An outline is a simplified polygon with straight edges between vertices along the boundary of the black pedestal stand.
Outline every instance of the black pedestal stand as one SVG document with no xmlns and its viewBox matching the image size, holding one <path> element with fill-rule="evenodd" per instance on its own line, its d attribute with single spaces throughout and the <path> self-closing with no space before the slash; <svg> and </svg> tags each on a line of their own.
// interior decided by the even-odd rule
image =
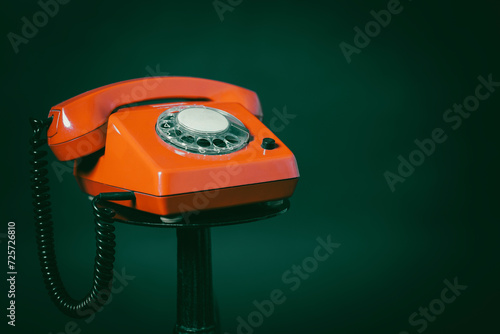
<svg viewBox="0 0 500 334">
<path fill-rule="evenodd" d="M 211 246 L 210 233 L 210 229 L 204 227 L 200 228 L 177 228 L 177 322 L 174 333 L 184 334 L 185 333 L 197 333 L 216 334 L 216 329 L 212 280 Z"/>
<path fill-rule="evenodd" d="M 289 207 L 289 201 L 285 199 L 279 201 L 254 204 L 223 209 L 211 210 L 203 212 L 191 213 L 174 217 L 161 217 L 137 211 L 111 203 L 106 206 L 116 211 L 116 221 L 136 225 L 177 228 L 177 322 L 174 330 L 174 334 L 198 333 L 203 334 L 218 334 L 220 330 L 216 313 L 214 302 L 212 278 L 212 265 L 210 231 L 211 227 L 243 223 L 266 219 L 286 212 Z"/>
</svg>

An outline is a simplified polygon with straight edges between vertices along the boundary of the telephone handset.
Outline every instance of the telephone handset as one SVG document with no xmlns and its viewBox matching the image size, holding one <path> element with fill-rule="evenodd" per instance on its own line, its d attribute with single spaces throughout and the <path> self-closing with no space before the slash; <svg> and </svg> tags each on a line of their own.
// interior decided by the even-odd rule
<svg viewBox="0 0 500 334">
<path fill-rule="evenodd" d="M 83 317 L 92 305 L 102 305 L 107 297 L 101 295 L 113 278 L 114 244 L 114 212 L 102 207 L 102 202 L 111 201 L 134 210 L 166 218 L 161 222 L 186 221 L 186 216 L 194 212 L 236 207 L 261 202 L 275 203 L 292 196 L 298 180 L 299 174 L 294 154 L 261 122 L 262 112 L 258 97 L 253 91 L 226 83 L 204 79 L 184 77 L 152 77 L 119 82 L 86 92 L 56 105 L 51 109 L 47 121 L 32 120 L 33 134 L 31 140 L 33 196 L 39 254 L 46 286 L 52 299 L 61 310 L 71 317 Z M 97 249 L 93 288 L 82 301 L 73 300 L 64 289 L 57 268 L 55 257 L 45 155 L 43 146 L 47 143 L 58 160 L 74 160 L 74 175 L 82 191 L 92 196 L 97 235 Z"/>
<path fill-rule="evenodd" d="M 257 95 L 252 91 L 233 85 L 212 80 L 187 77 L 147 77 L 149 78 L 134 79 L 112 84 L 92 90 L 53 106 L 48 116 L 54 119 L 47 132 L 48 143 L 57 158 L 63 161 L 75 159 L 104 147 L 105 143 L 105 138 L 97 133 L 104 131 L 111 112 L 119 106 L 141 101 L 174 98 L 201 99 L 218 102 L 237 102 L 258 118 L 262 118 L 262 111 Z M 81 141 L 92 147 L 82 153 L 78 153 L 78 145 Z M 92 137 L 92 133 L 96 136 L 90 140 L 85 140 Z"/>
</svg>

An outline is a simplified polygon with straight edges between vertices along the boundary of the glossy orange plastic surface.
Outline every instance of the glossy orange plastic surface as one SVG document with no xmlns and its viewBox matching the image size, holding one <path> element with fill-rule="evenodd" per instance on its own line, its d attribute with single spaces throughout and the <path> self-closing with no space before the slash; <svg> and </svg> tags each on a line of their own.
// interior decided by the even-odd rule
<svg viewBox="0 0 500 334">
<path fill-rule="evenodd" d="M 257 95 L 252 91 L 230 84 L 212 80 L 186 77 L 150 77 L 146 78 L 129 80 L 101 87 L 76 96 L 53 107 L 49 113 L 54 119 L 47 133 L 49 145 L 58 159 L 63 161 L 76 159 L 94 152 L 104 147 L 106 138 L 103 130 L 112 111 L 117 107 L 135 102 L 157 99 L 173 98 L 206 99 L 210 101 L 239 103 L 258 118 L 262 118 L 262 111 Z"/>
<path fill-rule="evenodd" d="M 120 204 L 151 213 L 163 215 L 226 207 L 287 198 L 293 194 L 299 175 L 295 158 L 290 150 L 261 122 L 262 112 L 257 95 L 252 91 L 225 83 L 203 79 L 180 77 L 151 77 L 122 82 L 102 87 L 85 93 L 57 105 L 49 113 L 53 120 L 47 132 L 48 142 L 56 157 L 61 160 L 75 160 L 74 174 L 82 190 L 94 196 L 102 192 L 134 191 L 136 200 L 124 201 Z M 200 105 L 222 110 L 236 117 L 250 132 L 250 140 L 241 150 L 219 155 L 206 155 L 187 152 L 163 141 L 156 131 L 156 123 L 159 116 L 169 108 L 180 105 Z M 117 109 L 117 107 L 136 102 L 164 98 L 179 98 L 199 100 L 190 102 L 158 103 Z M 261 145 L 265 137 L 274 139 L 277 147 L 265 150 Z"/>
<path fill-rule="evenodd" d="M 167 196 L 154 196 L 137 192 L 134 193 L 136 198 L 134 201 L 121 201 L 115 203 L 162 216 L 181 213 L 195 213 L 204 210 L 231 207 L 246 204 L 277 200 L 290 197 L 293 193 L 299 178 L 283 180 L 268 183 L 262 183 L 229 188 Z M 98 183 L 88 180 L 77 178 L 80 186 L 85 192 L 93 196 L 103 192 L 120 192 L 128 190 Z"/>
<path fill-rule="evenodd" d="M 208 204 L 202 209 L 222 207 L 291 197 L 299 175 L 295 159 L 291 151 L 266 127 L 250 112 L 237 103 L 225 103 L 205 102 L 205 106 L 223 110 L 233 115 L 241 121 L 250 132 L 253 138 L 244 149 L 227 154 L 211 156 L 185 152 L 175 148 L 164 142 L 156 133 L 155 127 L 158 116 L 174 104 L 153 105 L 125 108 L 110 116 L 107 127 L 106 147 L 102 156 L 85 158 L 75 165 L 75 174 L 80 185 L 85 192 L 94 195 L 111 188 L 136 192 L 136 201 L 127 205 L 141 210 L 163 215 L 182 212 L 184 207 L 195 207 L 200 195 L 204 192 Z M 278 146 L 271 150 L 265 150 L 260 146 L 264 138 L 273 138 Z M 200 104 L 199 102 L 178 103 L 188 105 Z"/>
</svg>

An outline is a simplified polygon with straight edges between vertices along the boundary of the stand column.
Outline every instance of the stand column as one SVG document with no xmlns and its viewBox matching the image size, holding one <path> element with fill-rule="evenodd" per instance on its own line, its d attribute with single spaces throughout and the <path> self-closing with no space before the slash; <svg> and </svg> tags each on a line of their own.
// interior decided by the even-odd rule
<svg viewBox="0 0 500 334">
<path fill-rule="evenodd" d="M 195 333 L 212 334 L 217 334 L 215 318 L 212 276 L 211 245 L 209 228 L 183 228 L 181 227 L 177 229 L 177 323 L 175 327 L 174 333 L 179 334 Z"/>
</svg>

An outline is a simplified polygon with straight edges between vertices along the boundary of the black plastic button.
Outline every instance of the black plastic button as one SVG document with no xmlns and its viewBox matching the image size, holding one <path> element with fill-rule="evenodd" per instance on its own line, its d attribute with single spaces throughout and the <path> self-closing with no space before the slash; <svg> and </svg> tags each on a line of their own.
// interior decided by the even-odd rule
<svg viewBox="0 0 500 334">
<path fill-rule="evenodd" d="M 276 148 L 276 144 L 274 139 L 270 138 L 264 138 L 262 142 L 261 147 L 267 150 L 271 150 L 275 148 Z"/>
</svg>

